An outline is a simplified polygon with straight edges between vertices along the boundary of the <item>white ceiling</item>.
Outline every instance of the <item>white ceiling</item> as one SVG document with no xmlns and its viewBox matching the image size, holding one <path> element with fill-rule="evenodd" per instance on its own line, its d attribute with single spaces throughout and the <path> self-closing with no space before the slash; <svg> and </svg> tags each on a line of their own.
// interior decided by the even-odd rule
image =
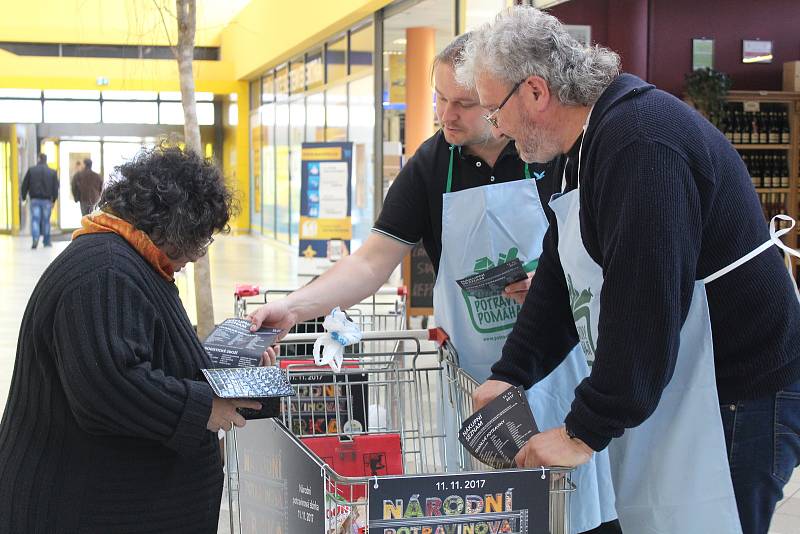
<svg viewBox="0 0 800 534">
<path fill-rule="evenodd" d="M 454 20 L 454 4 L 452 0 L 424 0 L 402 12 L 385 19 L 384 24 L 384 36 L 385 50 L 392 51 L 405 51 L 405 45 L 394 42 L 405 38 L 405 29 L 415 27 L 431 27 L 436 28 L 436 50 L 440 50 L 452 40 L 455 25 Z"/>
</svg>

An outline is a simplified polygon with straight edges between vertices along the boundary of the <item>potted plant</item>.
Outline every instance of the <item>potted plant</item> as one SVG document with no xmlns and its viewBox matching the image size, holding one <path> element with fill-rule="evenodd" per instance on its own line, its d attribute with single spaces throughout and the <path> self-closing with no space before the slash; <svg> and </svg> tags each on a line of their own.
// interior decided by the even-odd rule
<svg viewBox="0 0 800 534">
<path fill-rule="evenodd" d="M 731 86 L 731 80 L 726 74 L 707 67 L 693 71 L 685 75 L 686 90 L 688 97 L 699 112 L 718 126 L 717 122 L 722 115 L 725 104 L 725 98 Z"/>
</svg>

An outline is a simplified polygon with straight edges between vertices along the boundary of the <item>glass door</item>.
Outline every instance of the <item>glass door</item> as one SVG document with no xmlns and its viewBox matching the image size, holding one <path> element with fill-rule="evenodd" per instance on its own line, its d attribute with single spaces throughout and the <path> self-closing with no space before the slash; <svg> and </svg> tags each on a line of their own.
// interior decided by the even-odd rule
<svg viewBox="0 0 800 534">
<path fill-rule="evenodd" d="M 0 143 L 0 232 L 9 232 L 12 228 L 12 222 L 14 196 L 12 189 L 12 185 L 11 150 L 10 143 L 4 141 Z"/>
<path fill-rule="evenodd" d="M 59 198 L 57 207 L 58 217 L 58 224 L 62 230 L 70 230 L 80 227 L 81 213 L 79 203 L 74 200 L 71 189 L 71 177 L 82 167 L 84 159 L 91 159 L 95 170 L 101 166 L 101 143 L 97 141 L 60 141 L 58 149 Z"/>
<path fill-rule="evenodd" d="M 104 186 L 108 183 L 109 179 L 114 176 L 116 167 L 130 160 L 143 148 L 151 148 L 154 143 L 146 143 L 141 141 L 133 142 L 113 142 L 105 141 L 102 148 L 103 152 L 102 169 L 102 174 L 104 182 Z M 99 172 L 99 163 L 94 166 L 95 172 Z"/>
</svg>

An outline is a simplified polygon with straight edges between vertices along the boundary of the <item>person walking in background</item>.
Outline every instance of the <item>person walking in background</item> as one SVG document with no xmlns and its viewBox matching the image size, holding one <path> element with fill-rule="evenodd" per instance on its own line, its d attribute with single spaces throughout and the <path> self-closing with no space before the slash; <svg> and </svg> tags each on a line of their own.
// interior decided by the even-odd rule
<svg viewBox="0 0 800 534">
<path fill-rule="evenodd" d="M 103 180 L 101 176 L 92 170 L 93 161 L 87 158 L 83 160 L 83 166 L 73 176 L 71 182 L 71 188 L 74 200 L 80 203 L 81 215 L 87 215 L 92 211 L 100 198 L 103 184 Z"/>
<path fill-rule="evenodd" d="M 57 200 L 59 192 L 59 181 L 56 171 L 48 167 L 46 154 L 41 153 L 38 158 L 38 163 L 27 171 L 22 182 L 20 198 L 24 202 L 27 196 L 30 195 L 31 230 L 32 234 L 32 249 L 37 249 L 40 233 L 43 238 L 44 247 L 51 247 L 50 222 L 50 216 L 53 204 Z"/>
</svg>

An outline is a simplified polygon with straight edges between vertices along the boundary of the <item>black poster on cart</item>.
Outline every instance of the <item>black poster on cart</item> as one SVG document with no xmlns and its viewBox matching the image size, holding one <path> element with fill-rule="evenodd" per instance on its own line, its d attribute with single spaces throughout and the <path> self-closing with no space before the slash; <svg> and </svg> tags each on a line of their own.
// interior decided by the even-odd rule
<svg viewBox="0 0 800 534">
<path fill-rule="evenodd" d="M 512 470 L 469 474 L 383 478 L 369 484 L 369 534 L 428 534 L 475 532 L 490 533 L 549 534 L 549 472 L 542 479 L 542 471 L 526 470 Z"/>
<path fill-rule="evenodd" d="M 326 517 L 324 482 L 321 469 L 281 424 L 272 419 L 249 421 L 246 427 L 236 430 L 239 482 L 239 502 L 241 534 L 319 534 L 325 532 Z"/>
</svg>

